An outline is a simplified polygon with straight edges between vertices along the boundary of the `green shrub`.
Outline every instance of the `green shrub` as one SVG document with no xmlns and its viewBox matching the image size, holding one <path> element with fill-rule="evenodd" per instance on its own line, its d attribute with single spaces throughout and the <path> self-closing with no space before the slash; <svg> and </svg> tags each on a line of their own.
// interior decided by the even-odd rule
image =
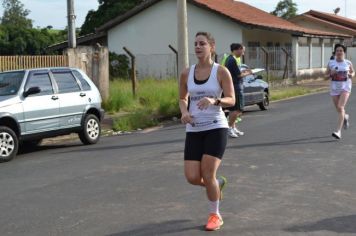
<svg viewBox="0 0 356 236">
<path fill-rule="evenodd" d="M 117 54 L 113 52 L 110 52 L 109 55 L 109 69 L 110 79 L 112 80 L 115 78 L 129 79 L 129 69 L 130 71 L 129 65 L 129 61 L 128 57 L 124 54 Z"/>
</svg>

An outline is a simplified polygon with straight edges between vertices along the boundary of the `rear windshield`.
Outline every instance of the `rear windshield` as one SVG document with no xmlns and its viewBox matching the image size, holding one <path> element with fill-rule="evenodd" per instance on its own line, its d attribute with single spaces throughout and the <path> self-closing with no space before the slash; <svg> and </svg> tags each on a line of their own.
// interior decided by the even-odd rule
<svg viewBox="0 0 356 236">
<path fill-rule="evenodd" d="M 0 73 L 0 96 L 4 96 L 17 94 L 17 93 L 22 82 L 24 77 L 25 71 L 18 71 L 14 72 L 8 72 Z"/>
</svg>

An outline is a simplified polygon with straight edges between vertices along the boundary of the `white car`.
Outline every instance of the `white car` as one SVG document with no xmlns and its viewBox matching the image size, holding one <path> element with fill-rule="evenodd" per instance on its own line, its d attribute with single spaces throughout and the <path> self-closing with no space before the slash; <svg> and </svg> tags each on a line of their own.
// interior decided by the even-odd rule
<svg viewBox="0 0 356 236">
<path fill-rule="evenodd" d="M 19 145 L 32 144 L 37 144 L 44 138 L 67 134 L 75 132 L 79 134 L 80 140 L 85 144 L 92 144 L 97 143 L 100 137 L 101 127 L 100 123 L 103 118 L 104 112 L 101 106 L 102 99 L 97 88 L 87 75 L 83 71 L 73 68 L 44 68 L 40 69 L 34 69 L 11 71 L 0 73 L 0 162 L 8 161 L 15 157 L 17 153 Z"/>
</svg>

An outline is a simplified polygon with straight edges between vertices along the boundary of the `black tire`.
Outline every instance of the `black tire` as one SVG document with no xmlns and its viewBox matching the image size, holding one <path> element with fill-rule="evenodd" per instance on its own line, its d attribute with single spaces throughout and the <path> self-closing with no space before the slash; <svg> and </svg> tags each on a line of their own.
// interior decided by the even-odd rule
<svg viewBox="0 0 356 236">
<path fill-rule="evenodd" d="M 13 130 L 5 126 L 0 126 L 0 162 L 6 162 L 12 160 L 16 155 L 18 151 L 19 142 L 17 136 Z"/>
<path fill-rule="evenodd" d="M 99 120 L 95 115 L 91 114 L 87 114 L 84 119 L 84 121 L 82 125 L 82 129 L 79 133 L 79 137 L 82 143 L 86 145 L 94 144 L 98 142 L 100 138 L 101 129 L 101 125 Z"/>
<path fill-rule="evenodd" d="M 267 92 L 264 92 L 264 94 L 263 101 L 259 103 L 258 104 L 259 108 L 262 110 L 267 110 L 269 105 L 269 96 Z"/>
</svg>

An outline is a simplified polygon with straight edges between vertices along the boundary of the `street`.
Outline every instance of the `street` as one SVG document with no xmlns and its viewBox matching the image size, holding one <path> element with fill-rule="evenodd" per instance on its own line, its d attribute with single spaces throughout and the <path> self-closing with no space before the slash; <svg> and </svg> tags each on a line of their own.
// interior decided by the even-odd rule
<svg viewBox="0 0 356 236">
<path fill-rule="evenodd" d="M 209 206 L 203 188 L 190 185 L 185 180 L 183 170 L 183 153 L 185 134 L 184 125 L 172 125 L 155 131 L 102 138 L 97 145 L 83 146 L 77 141 L 54 145 L 43 145 L 34 150 L 25 150 L 12 161 L 0 164 L 0 235 L 34 235 L 105 235 L 116 236 L 133 235 L 137 236 L 156 235 L 206 235 L 204 228 L 208 215 Z M 230 139 L 219 172 L 228 178 L 228 183 L 221 206 L 221 211 L 225 224 L 221 230 L 211 234 L 222 235 L 266 235 L 270 236 L 287 235 L 356 235 L 356 93 L 351 95 L 347 110 L 351 117 L 351 127 L 342 134 L 342 140 L 338 141 L 330 136 L 336 126 L 337 115 L 328 92 L 272 103 L 268 111 L 259 111 L 257 106 L 248 107 L 240 128 L 245 132 L 245 136 L 235 139 Z"/>
</svg>

